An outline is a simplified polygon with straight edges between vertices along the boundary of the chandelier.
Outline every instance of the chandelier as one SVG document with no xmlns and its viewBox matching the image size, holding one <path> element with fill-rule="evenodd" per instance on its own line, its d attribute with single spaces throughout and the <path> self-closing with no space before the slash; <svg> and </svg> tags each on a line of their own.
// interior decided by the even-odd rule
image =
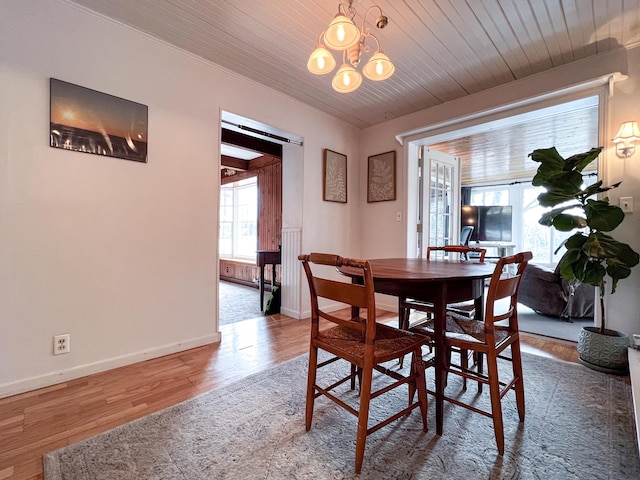
<svg viewBox="0 0 640 480">
<path fill-rule="evenodd" d="M 355 25 L 354 18 L 357 12 L 352 6 L 353 0 L 348 0 L 348 7 L 344 5 L 342 1 L 338 4 L 338 13 L 331 22 L 326 30 L 320 34 L 317 47 L 310 56 L 307 65 L 308 70 L 312 73 L 319 75 L 327 74 L 333 70 L 336 65 L 335 59 L 327 48 L 342 52 L 342 65 L 338 70 L 332 81 L 333 89 L 340 93 L 347 93 L 355 91 L 362 84 L 362 76 L 356 69 L 360 63 L 362 52 L 370 53 L 371 49 L 367 43 L 367 39 L 374 39 L 376 46 L 376 50 L 362 69 L 364 76 L 370 80 L 379 81 L 387 79 L 393 75 L 395 67 L 389 59 L 380 49 L 380 44 L 377 38 L 371 32 L 369 27 L 365 28 L 365 21 L 368 13 L 376 8 L 379 12 L 375 25 L 379 29 L 384 28 L 388 22 L 388 18 L 382 14 L 382 9 L 377 4 L 368 8 L 362 18 L 362 25 L 360 29 Z"/>
</svg>

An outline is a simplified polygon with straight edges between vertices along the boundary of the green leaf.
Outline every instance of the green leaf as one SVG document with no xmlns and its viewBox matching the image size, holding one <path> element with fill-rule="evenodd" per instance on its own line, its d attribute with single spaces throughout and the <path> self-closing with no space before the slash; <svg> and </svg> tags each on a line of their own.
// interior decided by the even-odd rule
<svg viewBox="0 0 640 480">
<path fill-rule="evenodd" d="M 605 189 L 600 188 L 603 182 L 601 180 L 589 186 L 580 193 L 586 197 L 589 197 L 598 193 L 606 191 L 614 187 L 609 187 Z"/>
<path fill-rule="evenodd" d="M 560 155 L 555 147 L 552 147 L 544 149 L 537 149 L 529 154 L 533 161 L 539 162 L 545 167 L 550 169 L 555 168 L 558 172 L 562 170 L 565 162 L 564 158 Z"/>
<path fill-rule="evenodd" d="M 560 214 L 555 216 L 553 220 L 553 225 L 558 231 L 567 232 L 573 230 L 577 228 L 584 228 L 587 224 L 586 220 L 582 217 L 574 215 Z"/>
<path fill-rule="evenodd" d="M 607 200 L 594 200 L 588 199 L 584 209 L 587 217 L 587 222 L 592 229 L 607 232 L 614 230 L 624 219 L 625 215 L 621 208 L 615 205 L 611 205 Z"/>
<path fill-rule="evenodd" d="M 580 172 L 593 161 L 597 158 L 602 151 L 603 147 L 597 147 L 591 149 L 587 152 L 576 154 L 566 159 L 565 170 L 576 170 Z"/>
<path fill-rule="evenodd" d="M 573 235 L 567 239 L 565 245 L 568 250 L 582 250 L 582 249 L 588 238 L 589 237 L 581 232 L 578 232 Z"/>
<path fill-rule="evenodd" d="M 546 226 L 552 226 L 554 218 L 559 215 L 563 213 L 564 211 L 578 207 L 581 205 L 577 203 L 573 203 L 571 204 L 567 204 L 544 213 L 539 220 L 539 224 Z"/>
<path fill-rule="evenodd" d="M 606 270 L 604 266 L 600 263 L 591 261 L 582 266 L 581 276 L 577 277 L 581 282 L 589 284 L 595 286 L 599 286 L 600 288 L 604 288 L 604 279 L 606 275 Z"/>
</svg>

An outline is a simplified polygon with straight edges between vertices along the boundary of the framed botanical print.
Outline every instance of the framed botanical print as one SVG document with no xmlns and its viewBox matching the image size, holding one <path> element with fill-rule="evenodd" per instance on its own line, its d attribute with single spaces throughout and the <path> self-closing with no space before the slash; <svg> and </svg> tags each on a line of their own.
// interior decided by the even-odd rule
<svg viewBox="0 0 640 480">
<path fill-rule="evenodd" d="M 323 162 L 323 200 L 332 202 L 347 203 L 347 159 L 346 155 L 338 153 L 328 149 L 324 149 Z"/>
<path fill-rule="evenodd" d="M 396 199 L 396 151 L 388 152 L 368 157 L 367 202 L 391 201 Z"/>
</svg>

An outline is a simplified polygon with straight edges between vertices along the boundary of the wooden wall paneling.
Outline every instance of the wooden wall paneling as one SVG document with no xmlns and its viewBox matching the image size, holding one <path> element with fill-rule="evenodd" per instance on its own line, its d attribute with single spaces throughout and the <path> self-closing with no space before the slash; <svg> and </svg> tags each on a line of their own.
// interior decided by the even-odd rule
<svg viewBox="0 0 640 480">
<path fill-rule="evenodd" d="M 282 216 L 282 170 L 281 163 L 275 163 L 260 169 L 258 177 L 259 192 L 258 211 L 258 250 L 277 250 L 281 244 Z"/>
</svg>

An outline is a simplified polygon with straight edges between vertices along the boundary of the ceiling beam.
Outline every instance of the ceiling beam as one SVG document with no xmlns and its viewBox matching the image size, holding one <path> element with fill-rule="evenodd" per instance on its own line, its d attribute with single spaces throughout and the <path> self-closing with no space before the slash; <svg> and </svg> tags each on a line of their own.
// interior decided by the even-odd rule
<svg viewBox="0 0 640 480">
<path fill-rule="evenodd" d="M 222 131 L 221 142 L 239 146 L 265 154 L 281 158 L 282 156 L 282 147 L 281 145 L 237 132 L 223 128 Z"/>
</svg>

